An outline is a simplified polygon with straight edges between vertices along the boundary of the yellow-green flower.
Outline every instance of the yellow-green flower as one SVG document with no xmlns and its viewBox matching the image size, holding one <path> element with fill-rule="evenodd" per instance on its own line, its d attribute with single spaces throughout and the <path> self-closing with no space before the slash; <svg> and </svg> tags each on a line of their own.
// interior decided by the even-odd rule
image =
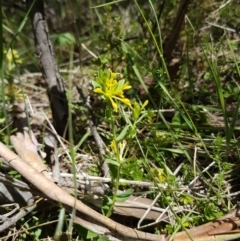
<svg viewBox="0 0 240 241">
<path fill-rule="evenodd" d="M 166 177 L 163 169 L 161 168 L 151 168 L 151 171 L 154 175 L 156 180 L 161 181 L 159 182 L 164 183 L 166 181 Z"/>
<path fill-rule="evenodd" d="M 131 103 L 129 99 L 124 96 L 124 91 L 131 88 L 131 87 L 127 81 L 126 83 L 124 79 L 122 79 L 118 81 L 120 74 L 111 72 L 110 70 L 104 71 L 100 70 L 99 74 L 95 81 L 93 81 L 94 88 L 95 86 L 94 92 L 102 95 L 111 102 L 114 111 L 117 112 L 118 110 L 118 106 L 116 102 L 115 101 L 117 100 L 130 107 L 131 109 Z"/>
<path fill-rule="evenodd" d="M 15 63 L 17 63 L 21 64 L 22 62 L 22 61 L 17 50 L 13 49 L 8 49 L 10 50 L 5 50 L 4 53 L 6 57 L 7 67 L 8 71 L 10 71 L 15 68 Z"/>
<path fill-rule="evenodd" d="M 113 140 L 110 145 L 110 147 L 114 153 L 117 153 L 117 144 L 115 140 Z"/>
<path fill-rule="evenodd" d="M 22 92 L 22 91 L 18 85 L 17 87 L 14 83 L 10 83 L 6 88 L 5 91 L 5 95 L 12 100 L 23 101 L 26 97 L 27 95 L 23 93 Z"/>
<path fill-rule="evenodd" d="M 127 144 L 126 140 L 124 140 L 118 143 L 116 140 L 113 140 L 110 145 L 110 147 L 112 151 L 115 155 L 119 155 L 119 158 L 118 158 L 120 162 L 124 162 L 125 149 L 126 149 Z"/>
<path fill-rule="evenodd" d="M 137 119 L 138 119 L 140 115 L 142 110 L 147 106 L 148 102 L 148 100 L 147 100 L 141 105 L 137 102 L 136 101 L 133 103 L 133 107 L 132 111 L 133 115 L 135 121 L 137 121 Z"/>
</svg>

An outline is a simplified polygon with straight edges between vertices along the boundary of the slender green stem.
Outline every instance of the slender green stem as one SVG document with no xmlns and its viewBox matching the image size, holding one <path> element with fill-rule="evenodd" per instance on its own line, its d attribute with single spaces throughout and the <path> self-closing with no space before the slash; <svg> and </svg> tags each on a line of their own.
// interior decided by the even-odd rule
<svg viewBox="0 0 240 241">
<path fill-rule="evenodd" d="M 115 120 L 116 122 L 115 118 L 111 104 L 110 102 L 109 106 L 110 112 L 110 116 L 111 128 L 113 136 L 113 141 L 117 142 L 116 143 L 115 158 L 116 160 L 119 164 L 119 166 L 117 166 L 117 173 L 114 177 L 112 172 L 112 181 L 114 189 L 112 199 L 112 203 L 110 206 L 108 211 L 106 215 L 108 217 L 110 216 L 113 210 L 115 202 L 116 202 L 116 198 L 119 186 L 120 173 L 121 167 L 120 153 L 119 151 L 117 138 L 116 133 Z"/>
</svg>

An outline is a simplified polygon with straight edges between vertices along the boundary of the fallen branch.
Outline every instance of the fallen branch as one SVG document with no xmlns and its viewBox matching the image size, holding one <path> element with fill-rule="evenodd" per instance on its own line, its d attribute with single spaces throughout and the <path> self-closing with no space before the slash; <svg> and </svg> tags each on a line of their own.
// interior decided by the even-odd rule
<svg viewBox="0 0 240 241">
<path fill-rule="evenodd" d="M 75 208 L 81 213 L 86 215 L 96 222 L 108 228 L 113 236 L 127 238 L 127 240 L 133 240 L 166 241 L 166 235 L 156 235 L 139 231 L 125 226 L 118 223 L 104 216 L 93 210 L 62 189 L 50 180 L 36 170 L 24 161 L 18 156 L 13 152 L 7 148 L 4 144 L 0 142 L 0 154 L 10 165 L 39 190 L 48 198 L 68 207 Z"/>
</svg>

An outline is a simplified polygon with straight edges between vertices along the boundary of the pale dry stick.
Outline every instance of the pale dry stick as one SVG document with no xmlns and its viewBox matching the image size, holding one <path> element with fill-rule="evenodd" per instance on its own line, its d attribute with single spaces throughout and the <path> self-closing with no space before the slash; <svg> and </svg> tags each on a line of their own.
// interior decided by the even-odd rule
<svg viewBox="0 0 240 241">
<path fill-rule="evenodd" d="M 101 162 L 102 160 L 102 164 L 101 168 L 103 173 L 105 177 L 110 177 L 109 168 L 108 164 L 104 160 L 104 158 L 106 146 L 99 134 L 97 128 L 96 121 L 96 117 L 91 105 L 87 100 L 87 99 L 83 93 L 81 88 L 77 87 L 78 92 L 84 102 L 84 104 L 87 108 L 91 116 L 91 120 L 89 120 L 89 127 L 93 136 L 95 140 L 95 142 L 99 150 L 100 156 Z"/>
<path fill-rule="evenodd" d="M 48 173 L 47 168 L 40 157 L 37 152 L 37 148 L 33 143 L 29 135 L 26 130 L 27 129 L 24 129 L 23 133 L 18 132 L 16 135 L 17 136 L 11 136 L 10 138 L 13 145 L 15 149 L 22 159 L 23 160 L 32 167 L 39 172 L 42 173 L 48 178 L 52 180 L 52 178 Z"/>
<path fill-rule="evenodd" d="M 9 208 L 9 211 L 11 206 L 15 206 L 15 208 L 14 209 L 10 211 L 5 214 L 1 214 L 0 217 L 0 222 L 4 222 L 5 221 L 17 211 L 20 207 L 18 203 L 13 203 L 9 204 L 6 204 L 0 205 L 1 208 L 5 208 L 7 211 Z"/>
<path fill-rule="evenodd" d="M 58 154 L 57 147 L 58 143 L 55 135 L 48 131 L 44 134 L 44 136 L 45 150 L 49 153 L 49 157 L 51 165 L 52 172 L 53 174 L 52 176 L 55 183 L 59 185 L 61 180 L 60 179 L 60 166 Z"/>
<path fill-rule="evenodd" d="M 221 26 L 215 23 L 214 23 L 207 21 L 205 22 L 210 25 L 211 26 L 212 26 L 222 29 L 232 32 L 236 33 L 236 30 L 232 28 L 225 26 Z"/>
<path fill-rule="evenodd" d="M 79 219 L 81 218 L 75 216 L 74 218 L 74 222 L 79 224 L 84 227 L 89 228 L 91 227 L 91 230 L 94 232 L 99 234 L 100 235 L 108 236 L 106 237 L 111 241 L 122 241 L 122 238 L 121 240 L 116 238 L 111 235 L 106 235 L 106 233 L 110 233 L 110 232 L 107 228 L 100 226 L 96 224 L 91 223 L 83 219 Z"/>
<path fill-rule="evenodd" d="M 189 184 L 188 186 L 189 188 L 193 186 L 196 181 L 200 178 L 200 175 L 197 175 Z M 211 167 L 215 164 L 215 161 L 214 161 L 208 165 L 202 172 L 203 174 L 205 172 Z"/>
<path fill-rule="evenodd" d="M 61 139 L 58 135 L 56 131 L 51 123 L 44 112 L 42 110 L 42 113 L 45 119 L 49 125 L 54 134 L 61 145 L 64 151 L 68 157 L 72 164 L 72 159 L 69 153 L 67 148 L 64 144 Z"/>
<path fill-rule="evenodd" d="M 179 172 L 184 164 L 184 162 L 180 163 L 178 167 L 177 167 L 173 173 L 174 176 L 176 176 Z"/>
<path fill-rule="evenodd" d="M 218 12 L 232 1 L 233 0 L 228 0 L 228 1 L 222 4 L 219 8 L 214 11 L 209 15 L 208 15 L 207 19 L 211 17 L 211 16 L 217 12 Z"/>
<path fill-rule="evenodd" d="M 173 239 L 173 241 L 226 241 L 235 240 L 239 240 L 240 236 L 240 230 L 234 230 L 232 231 L 228 231 L 224 233 L 216 234 L 206 234 L 199 236 L 195 237 L 191 236 L 187 236 L 179 238 L 179 236 L 177 239 Z"/>
<path fill-rule="evenodd" d="M 231 2 L 232 2 L 232 0 L 228 0 L 226 3 L 222 4 L 219 8 L 219 10 L 223 8 L 228 4 Z"/>
<path fill-rule="evenodd" d="M 98 59 L 98 56 L 96 55 L 90 50 L 85 46 L 86 45 L 82 43 L 81 45 L 93 58 Z"/>
<path fill-rule="evenodd" d="M 194 148 L 194 153 L 193 166 L 194 176 L 194 180 L 196 177 L 196 164 L 197 150 L 198 149 L 196 145 Z"/>
<path fill-rule="evenodd" d="M 65 191 L 48 179 L 42 174 L 38 172 L 33 168 L 25 162 L 13 152 L 6 147 L 1 141 L 0 143 L 0 155 L 17 171 L 45 195 L 50 199 L 69 207 L 73 207 L 81 213 L 82 213 L 111 230 L 111 233 L 119 237 L 124 237 L 129 239 L 126 240 L 137 240 L 160 241 L 166 241 L 167 236 L 163 235 L 156 235 L 139 231 L 125 226 L 118 223 L 104 216 L 93 210 L 75 198 Z"/>
<path fill-rule="evenodd" d="M 136 181 L 124 179 L 119 179 L 119 183 L 125 184 L 142 187 L 153 188 L 157 188 L 157 187 L 166 189 L 166 185 L 159 183 L 160 184 L 155 184 L 150 182 L 140 181 Z M 76 174 L 76 178 L 80 180 L 85 180 L 87 175 L 87 179 L 90 181 L 94 181 L 104 183 L 108 183 L 112 182 L 111 178 L 105 177 L 92 176 L 86 173 L 78 173 L 80 174 Z M 73 178 L 74 176 L 73 174 L 69 173 L 60 173 L 60 176 L 63 177 L 68 177 Z M 179 190 L 183 190 L 185 188 L 179 188 Z M 49 172 L 50 175 L 52 175 L 52 172 Z"/>
<path fill-rule="evenodd" d="M 105 162 L 103 157 L 105 154 L 105 150 L 103 149 L 106 149 L 106 146 L 99 134 L 97 130 L 97 128 L 93 123 L 91 120 L 89 125 L 93 136 L 94 136 L 95 142 L 96 144 L 99 149 L 100 154 L 102 161 L 103 159 L 102 168 L 101 166 L 104 176 L 109 178 L 110 177 L 109 168 L 109 167 L 106 161 Z"/>
<path fill-rule="evenodd" d="M 144 214 L 138 222 L 137 227 L 139 230 L 141 228 L 141 224 L 147 215 L 151 210 L 153 206 L 154 206 L 158 199 L 161 195 L 161 192 L 158 193 L 158 194 L 152 202 L 151 206 L 150 204 L 149 206 L 145 213 Z"/>
<path fill-rule="evenodd" d="M 32 193 L 41 197 L 41 193 L 31 187 L 25 183 L 15 179 L 10 178 L 4 174 L 0 174 L 0 194 L 2 193 L 4 197 L 9 201 L 7 202 L 16 203 L 22 203 L 22 206 L 27 204 L 29 199 L 34 195 L 29 195 Z M 114 206 L 114 213 L 126 216 L 130 216 L 138 218 L 141 218 L 145 211 L 151 204 L 152 200 L 146 198 L 140 197 L 135 197 L 131 196 L 124 202 L 116 202 Z M 97 199 L 92 196 L 100 195 L 104 195 L 104 193 L 100 193 L 95 186 L 91 186 L 91 194 L 85 193 L 83 196 L 83 200 L 87 200 L 87 202 L 100 209 L 102 205 L 102 198 Z M 159 216 L 164 210 L 164 209 L 157 207 L 153 207 L 147 217 L 147 219 L 152 220 L 156 220 Z M 61 180 L 61 185 L 70 195 L 73 191 L 73 182 L 69 180 L 66 182 L 63 180 Z M 168 217 L 165 215 L 162 219 L 162 221 L 168 222 Z M 7 188 L 1 187 L 4 185 L 10 186 Z M 4 204 L 6 202 L 1 202 L 2 200 L 0 198 L 0 204 Z M 82 190 L 86 190 L 85 185 L 82 189 Z M 16 192 L 16 195 L 13 195 L 13 191 Z M 25 200 L 23 204 L 23 200 Z"/>
<path fill-rule="evenodd" d="M 26 204 L 29 197 L 28 193 L 33 193 L 39 196 L 39 192 L 35 190 L 25 183 L 20 181 L 16 179 L 9 178 L 7 175 L 0 173 L 0 189 L 0 194 L 2 192 L 7 199 L 11 202 L 19 202 L 18 197 L 20 196 L 22 200 L 26 200 Z M 114 206 L 114 213 L 126 216 L 130 216 L 138 218 L 142 217 L 145 211 L 152 203 L 152 200 L 146 198 L 140 197 L 135 197 L 131 196 L 124 202 L 116 202 Z M 92 195 L 104 195 L 104 193 L 100 193 L 96 186 L 91 186 L 91 193 L 89 194 L 86 193 L 84 196 L 89 203 L 89 201 L 96 207 L 101 209 L 102 204 L 102 200 L 93 198 Z M 146 219 L 152 220 L 156 220 L 159 216 L 165 210 L 161 208 L 153 206 L 148 214 Z M 69 180 L 67 181 L 62 179 L 61 182 L 62 187 L 68 192 L 72 194 L 73 182 Z M 10 187 L 15 189 L 17 193 L 17 197 L 12 197 L 11 190 Z M 164 215 L 161 220 L 167 222 L 168 222 L 168 216 Z M 1 186 L 6 185 L 11 186 L 5 190 Z M 179 208 L 174 211 L 182 211 L 184 210 Z M 86 190 L 85 186 L 80 188 L 83 190 Z"/>
<path fill-rule="evenodd" d="M 173 227 L 174 223 L 173 216 L 174 216 L 170 209 L 170 206 L 166 207 L 168 208 L 165 208 L 161 215 L 155 220 L 156 221 L 145 225 L 140 228 L 142 229 L 148 227 L 150 227 L 156 225 L 161 222 L 163 221 L 167 222 L 164 220 L 164 216 L 166 216 L 166 214 L 169 219 L 168 223 L 170 223 Z M 166 213 L 167 211 L 167 215 Z"/>
<path fill-rule="evenodd" d="M 34 204 L 30 204 L 30 205 L 24 208 L 21 208 L 19 212 L 17 214 L 10 218 L 6 219 L 2 225 L 0 225 L 0 233 L 13 225 L 19 220 L 35 209 L 38 206 L 35 203 Z"/>
</svg>

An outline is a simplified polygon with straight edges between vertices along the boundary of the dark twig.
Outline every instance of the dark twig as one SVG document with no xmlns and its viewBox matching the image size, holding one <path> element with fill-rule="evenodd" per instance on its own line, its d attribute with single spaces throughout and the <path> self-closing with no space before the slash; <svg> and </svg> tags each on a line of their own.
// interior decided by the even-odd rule
<svg viewBox="0 0 240 241">
<path fill-rule="evenodd" d="M 86 97 L 84 95 L 81 89 L 82 88 L 77 87 L 77 89 L 81 98 L 82 98 L 85 105 L 88 109 L 92 120 L 89 121 L 89 126 L 92 134 L 95 140 L 95 142 L 99 150 L 100 155 L 102 163 L 102 170 L 104 174 L 105 177 L 110 177 L 108 164 L 104 161 L 105 150 L 106 146 L 102 139 L 97 130 L 97 124 L 96 117 L 94 113 L 91 105 L 88 101 Z"/>
<path fill-rule="evenodd" d="M 36 0 L 34 5 L 30 13 L 33 29 L 35 40 L 36 50 L 36 54 L 39 65 L 42 71 L 43 77 L 47 83 L 48 87 L 48 93 L 50 101 L 53 118 L 54 126 L 58 134 L 61 136 L 65 133 L 65 131 L 67 124 L 68 108 L 66 95 L 64 87 L 63 80 L 59 72 L 59 70 L 55 60 L 53 48 L 50 38 L 48 28 L 47 22 L 44 18 L 44 4 L 42 0 Z M 33 4 L 33 0 L 27 0 L 26 2 L 28 9 Z"/>
<path fill-rule="evenodd" d="M 178 39 L 178 37 L 180 33 L 182 25 L 184 21 L 185 14 L 187 13 L 188 5 L 190 4 L 190 0 L 181 0 L 178 10 L 177 15 L 174 22 L 172 30 L 169 36 L 164 44 L 165 48 L 164 49 L 164 53 L 166 61 L 168 64 L 171 60 L 171 58 L 172 52 L 175 46 Z"/>
<path fill-rule="evenodd" d="M 108 165 L 104 160 L 105 150 L 103 150 L 107 147 L 106 146 L 99 134 L 97 130 L 97 128 L 93 123 L 92 121 L 89 121 L 89 125 L 93 136 L 95 140 L 96 144 L 99 149 L 100 155 L 103 162 L 102 166 L 102 170 L 104 174 L 105 177 L 110 177 L 109 169 Z"/>
</svg>

